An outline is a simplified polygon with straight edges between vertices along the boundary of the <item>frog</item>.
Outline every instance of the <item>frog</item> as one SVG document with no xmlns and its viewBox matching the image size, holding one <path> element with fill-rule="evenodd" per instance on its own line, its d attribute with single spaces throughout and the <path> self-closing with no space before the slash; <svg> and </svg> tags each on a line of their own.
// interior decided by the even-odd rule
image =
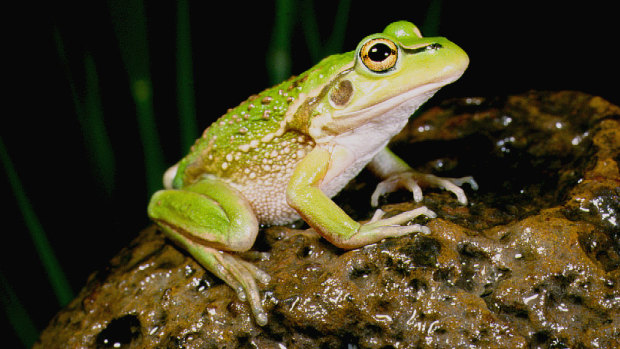
<svg viewBox="0 0 620 349">
<path fill-rule="evenodd" d="M 416 171 L 387 147 L 389 141 L 405 127 L 411 115 L 442 87 L 459 79 L 469 64 L 469 57 L 460 47 L 443 37 L 423 37 L 417 26 L 407 20 L 389 23 L 382 32 L 366 36 L 353 51 L 328 56 L 308 70 L 250 97 L 225 113 L 207 128 L 181 160 L 164 173 L 164 189 L 154 192 L 148 205 L 148 215 L 168 238 L 190 254 L 197 262 L 233 289 L 240 300 L 246 302 L 257 324 L 264 327 L 268 322 L 268 315 L 263 306 L 258 285 L 268 285 L 271 276 L 246 259 L 262 226 L 289 224 L 302 219 L 328 242 L 342 249 L 349 250 L 414 233 L 429 234 L 431 230 L 425 225 L 412 223 L 415 218 L 430 219 L 438 216 L 424 205 L 387 217 L 379 207 L 369 221 L 355 221 L 331 199 L 365 167 L 382 179 L 371 196 L 371 205 L 377 208 L 380 196 L 402 189 L 411 191 L 416 204 L 423 200 L 422 187 L 434 187 L 452 192 L 460 204 L 467 205 L 467 198 L 462 187 L 467 182 L 474 190 L 478 186 L 472 177 L 444 178 Z"/>
</svg>

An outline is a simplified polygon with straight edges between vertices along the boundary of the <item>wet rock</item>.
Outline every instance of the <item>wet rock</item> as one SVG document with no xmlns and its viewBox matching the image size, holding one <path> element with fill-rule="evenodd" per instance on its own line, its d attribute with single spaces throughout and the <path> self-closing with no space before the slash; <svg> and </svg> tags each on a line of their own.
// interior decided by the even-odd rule
<svg viewBox="0 0 620 349">
<path fill-rule="evenodd" d="M 96 347 L 147 348 L 222 348 L 251 347 L 324 348 L 341 347 L 376 348 L 444 348 L 467 347 L 502 348 L 620 348 L 620 147 L 620 109 L 597 97 L 574 92 L 532 93 L 500 99 L 469 98 L 447 102 L 420 115 L 395 139 L 393 150 L 418 169 L 446 176 L 474 175 L 481 188 L 475 192 L 466 188 L 470 204 L 460 207 L 449 193 L 426 189 L 424 203 L 440 217 L 424 222 L 433 230 L 429 236 L 414 235 L 385 241 L 352 251 L 340 251 L 310 231 L 275 226 L 263 230 L 254 249 L 270 252 L 272 258 L 255 262 L 273 278 L 261 291 L 270 319 L 268 326 L 256 327 L 246 303 L 239 301 L 231 289 L 203 269 L 153 227 L 141 232 L 136 240 L 113 259 L 107 269 L 94 274 L 76 299 L 53 319 L 34 348 Z M 356 219 L 368 219 L 373 215 L 368 200 L 377 180 L 364 172 L 335 200 Z M 416 207 L 409 192 L 399 191 L 381 199 L 385 211 L 392 215 Z"/>
</svg>

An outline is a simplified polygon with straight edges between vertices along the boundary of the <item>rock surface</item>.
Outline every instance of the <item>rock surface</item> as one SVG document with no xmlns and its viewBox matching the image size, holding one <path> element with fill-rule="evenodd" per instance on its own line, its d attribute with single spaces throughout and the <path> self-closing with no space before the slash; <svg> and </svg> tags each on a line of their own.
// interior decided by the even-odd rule
<svg viewBox="0 0 620 349">
<path fill-rule="evenodd" d="M 426 222 L 432 233 L 391 239 L 353 251 L 338 250 L 311 231 L 279 226 L 263 229 L 254 250 L 270 252 L 271 258 L 255 262 L 273 278 L 261 291 L 270 319 L 268 326 L 256 327 L 247 304 L 238 300 L 233 291 L 164 238 L 154 227 L 148 228 L 114 258 L 107 269 L 93 274 L 76 299 L 53 319 L 34 348 L 340 348 L 444 348 L 467 347 L 500 348 L 619 348 L 620 340 L 620 109 L 597 97 L 574 92 L 532 93 L 499 99 L 474 98 L 449 101 L 418 116 L 397 138 L 391 148 L 417 169 L 445 176 L 473 175 L 481 187 L 476 193 L 466 188 L 470 204 L 461 207 L 449 193 L 426 189 L 424 203 L 440 216 Z M 356 219 L 369 219 L 373 212 L 368 202 L 377 180 L 364 172 L 335 200 Z M 401 190 L 382 199 L 383 209 L 392 214 L 413 208 L 411 194 Z"/>
</svg>

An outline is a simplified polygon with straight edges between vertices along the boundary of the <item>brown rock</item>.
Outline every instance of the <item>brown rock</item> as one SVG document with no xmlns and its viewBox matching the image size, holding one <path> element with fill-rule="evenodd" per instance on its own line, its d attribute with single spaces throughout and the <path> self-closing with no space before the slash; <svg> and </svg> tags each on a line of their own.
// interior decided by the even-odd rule
<svg viewBox="0 0 620 349">
<path fill-rule="evenodd" d="M 467 347 L 502 348 L 549 347 L 620 348 L 620 154 L 620 109 L 597 97 L 574 92 L 545 93 L 535 92 L 501 99 L 472 98 L 447 102 L 418 116 L 395 141 L 393 150 L 418 169 L 450 176 L 474 175 L 481 187 L 476 193 L 466 188 L 471 205 L 460 207 L 449 193 L 426 189 L 424 203 L 440 216 L 426 223 L 433 232 L 427 236 L 416 235 L 393 239 L 351 251 L 338 250 L 312 232 L 282 227 L 267 228 L 259 238 L 254 249 L 269 252 L 272 258 L 255 262 L 272 276 L 272 282 L 261 290 L 270 318 L 268 326 L 256 327 L 247 304 L 236 299 L 235 293 L 151 227 L 140 233 L 137 239 L 114 258 L 107 269 L 94 274 L 76 299 L 53 319 L 34 348 L 196 348 L 252 347 L 323 348 L 354 346 L 361 348 L 444 348 Z M 357 219 L 367 219 L 373 214 L 368 201 L 377 181 L 364 172 L 335 200 Z M 402 191 L 383 198 L 384 210 L 394 214 L 415 207 L 408 192 Z"/>
</svg>

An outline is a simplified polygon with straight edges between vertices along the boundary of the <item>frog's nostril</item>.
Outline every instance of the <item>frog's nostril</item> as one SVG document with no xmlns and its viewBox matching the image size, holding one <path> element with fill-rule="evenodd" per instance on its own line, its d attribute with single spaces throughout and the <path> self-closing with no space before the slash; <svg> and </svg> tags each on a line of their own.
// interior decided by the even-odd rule
<svg viewBox="0 0 620 349">
<path fill-rule="evenodd" d="M 434 51 L 443 48 L 442 44 L 436 43 L 431 43 L 431 44 L 415 47 L 417 48 L 404 48 L 405 52 L 409 54 L 415 54 L 424 52 L 429 51 Z"/>
<path fill-rule="evenodd" d="M 433 43 L 425 47 L 425 48 L 427 51 L 441 49 L 443 46 L 441 44 L 437 43 Z"/>
</svg>

